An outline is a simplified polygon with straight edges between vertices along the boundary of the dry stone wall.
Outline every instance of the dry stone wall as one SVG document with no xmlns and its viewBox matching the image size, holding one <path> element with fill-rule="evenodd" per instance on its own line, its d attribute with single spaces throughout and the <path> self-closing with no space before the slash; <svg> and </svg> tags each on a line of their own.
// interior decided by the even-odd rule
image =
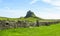
<svg viewBox="0 0 60 36">
<path fill-rule="evenodd" d="M 52 24 L 60 23 L 59 21 L 51 22 L 39 22 L 37 19 L 37 21 L 32 23 L 25 21 L 16 21 L 18 22 L 14 21 L 0 21 L 0 29 L 4 29 L 15 28 L 21 27 L 24 28 L 29 28 L 31 25 L 31 27 L 35 27 L 38 26 L 36 27 L 43 26 L 48 26 Z"/>
</svg>

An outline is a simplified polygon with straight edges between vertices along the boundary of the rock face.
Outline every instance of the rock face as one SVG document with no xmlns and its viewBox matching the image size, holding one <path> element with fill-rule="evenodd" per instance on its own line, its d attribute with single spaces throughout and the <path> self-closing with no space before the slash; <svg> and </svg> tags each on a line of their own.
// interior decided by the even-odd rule
<svg viewBox="0 0 60 36">
<path fill-rule="evenodd" d="M 30 10 L 29 10 L 26 15 L 25 18 L 34 17 L 36 17 L 34 13 Z"/>
</svg>

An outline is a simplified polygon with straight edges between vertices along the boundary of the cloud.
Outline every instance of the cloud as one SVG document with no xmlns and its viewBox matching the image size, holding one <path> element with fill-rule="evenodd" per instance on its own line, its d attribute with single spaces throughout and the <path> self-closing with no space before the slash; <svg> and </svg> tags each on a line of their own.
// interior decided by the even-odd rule
<svg viewBox="0 0 60 36">
<path fill-rule="evenodd" d="M 56 6 L 60 6 L 60 0 L 42 0 L 43 2 Z"/>
<path fill-rule="evenodd" d="M 0 16 L 8 17 L 15 18 L 23 16 L 25 16 L 25 14 L 26 12 L 22 10 L 18 9 L 8 9 L 10 10 L 6 9 L 0 9 Z M 24 12 L 24 13 L 23 14 L 23 12 Z"/>
<path fill-rule="evenodd" d="M 46 19 L 60 19 L 60 10 L 53 8 L 48 8 L 44 7 L 46 8 L 42 7 L 41 8 L 37 8 L 39 12 L 37 12 L 35 11 L 38 17 L 40 17 Z"/>
<path fill-rule="evenodd" d="M 52 1 L 50 0 L 42 0 L 43 2 L 50 3 Z"/>
<path fill-rule="evenodd" d="M 37 2 L 39 0 L 33 0 L 29 3 L 32 4 L 33 4 Z"/>
<path fill-rule="evenodd" d="M 41 0 L 44 2 L 53 6 L 53 8 L 59 11 L 60 13 L 59 9 L 60 11 L 60 0 Z M 51 9 L 52 9 L 52 8 L 51 7 Z"/>
<path fill-rule="evenodd" d="M 9 10 L 10 8 L 9 7 L 5 7 L 5 9 Z"/>
</svg>

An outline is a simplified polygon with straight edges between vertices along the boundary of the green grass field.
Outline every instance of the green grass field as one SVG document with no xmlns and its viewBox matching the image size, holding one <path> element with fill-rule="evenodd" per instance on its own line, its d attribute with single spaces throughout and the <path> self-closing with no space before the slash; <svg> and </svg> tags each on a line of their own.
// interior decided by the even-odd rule
<svg viewBox="0 0 60 36">
<path fill-rule="evenodd" d="M 58 24 L 47 26 L 43 26 L 30 28 L 22 28 L 10 29 L 0 30 L 0 36 L 60 36 L 60 23 Z"/>
</svg>

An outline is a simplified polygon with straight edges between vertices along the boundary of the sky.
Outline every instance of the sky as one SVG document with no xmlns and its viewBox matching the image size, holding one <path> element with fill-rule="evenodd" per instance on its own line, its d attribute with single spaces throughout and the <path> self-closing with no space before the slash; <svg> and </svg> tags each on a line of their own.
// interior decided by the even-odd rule
<svg viewBox="0 0 60 36">
<path fill-rule="evenodd" d="M 26 15 L 27 11 L 31 10 L 31 11 L 35 13 L 36 15 L 37 16 L 41 18 L 48 19 L 60 19 L 60 0 L 0 0 L 0 16 L 6 17 L 15 18 L 24 17 Z"/>
</svg>

